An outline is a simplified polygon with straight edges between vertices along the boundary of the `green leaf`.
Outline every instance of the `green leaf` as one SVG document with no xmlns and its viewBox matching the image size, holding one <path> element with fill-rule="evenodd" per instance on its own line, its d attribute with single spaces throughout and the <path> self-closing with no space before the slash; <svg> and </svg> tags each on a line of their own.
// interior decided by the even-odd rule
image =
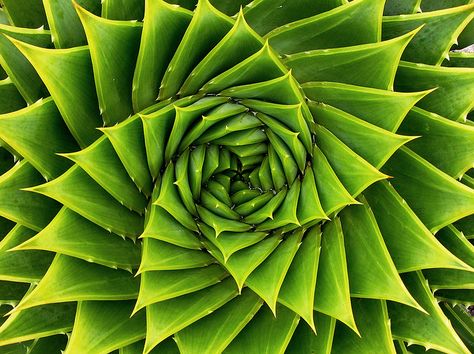
<svg viewBox="0 0 474 354">
<path fill-rule="evenodd" d="M 184 9 L 171 5 L 164 1 L 160 0 L 153 1 L 147 0 L 145 3 L 145 14 L 139 52 L 133 78 L 132 93 L 132 101 L 135 112 L 138 112 L 154 103 L 159 94 L 159 87 L 166 69 L 172 58 L 173 53 L 175 52 L 185 31 L 191 20 L 192 14 Z"/>
<path fill-rule="evenodd" d="M 28 340 L 51 336 L 58 334 L 64 334 L 73 328 L 74 318 L 76 310 L 76 303 L 63 303 L 57 304 L 46 305 L 20 311 L 10 315 L 0 328 L 0 346 L 8 344 L 27 341 Z"/>
<path fill-rule="evenodd" d="M 96 182 L 118 201 L 125 206 L 141 214 L 143 213 L 147 205 L 146 197 L 141 193 L 133 182 L 122 164 L 111 143 L 104 135 L 87 148 L 77 152 L 61 155 L 71 160 L 79 166 Z"/>
<path fill-rule="evenodd" d="M 46 49 L 40 48 L 14 40 L 12 40 L 18 49 L 30 60 L 50 92 L 69 129 L 81 147 L 85 147 L 94 141 L 100 134 L 95 128 L 101 124 L 96 94 L 90 89 L 93 85 L 93 76 L 89 50 L 85 47 L 80 47 L 69 49 Z"/>
<path fill-rule="evenodd" d="M 143 132 L 143 127 L 141 119 L 136 114 L 134 117 L 123 122 L 115 126 L 106 128 L 101 128 L 101 131 L 108 137 L 127 172 L 132 180 L 143 193 L 147 196 L 151 195 L 152 189 L 152 180 L 147 163 L 145 143 Z"/>
<path fill-rule="evenodd" d="M 0 305 L 9 305 L 13 307 L 17 305 L 18 303 L 28 290 L 31 284 L 27 283 L 24 283 L 5 281 L 0 281 Z"/>
<path fill-rule="evenodd" d="M 432 289 L 474 289 L 474 272 L 472 269 L 468 271 L 452 269 L 428 269 L 423 272 L 429 283 Z"/>
<path fill-rule="evenodd" d="M 248 277 L 276 248 L 281 243 L 281 238 L 275 235 L 276 236 L 269 237 L 254 245 L 234 253 L 230 258 L 226 260 L 221 253 L 212 243 L 204 241 L 204 243 L 210 254 L 219 261 L 223 267 L 225 267 L 232 276 L 237 284 L 239 291 L 241 291 L 245 282 Z"/>
<path fill-rule="evenodd" d="M 310 103 L 309 107 L 317 123 L 325 127 L 345 144 L 353 151 L 363 158 L 373 166 L 379 169 L 399 147 L 413 139 L 412 137 L 397 135 L 366 122 L 354 116 L 336 108 L 323 104 Z"/>
<path fill-rule="evenodd" d="M 101 1 L 102 5 L 102 17 L 109 19 L 118 20 L 142 20 L 144 16 L 144 0 L 105 0 Z"/>
<path fill-rule="evenodd" d="M 25 188 L 31 187 L 44 182 L 44 180 L 38 172 L 26 161 L 22 161 L 18 163 L 6 173 L 0 176 L 0 215 L 8 219 L 25 226 L 35 231 L 39 231 L 47 225 L 52 219 L 59 209 L 59 205 L 54 201 L 39 195 L 22 190 Z"/>
<path fill-rule="evenodd" d="M 347 2 L 344 0 L 324 0 L 320 1 L 302 0 L 287 1 L 283 0 L 256 0 L 246 5 L 244 12 L 245 16 L 250 24 L 260 35 L 264 35 L 273 29 L 291 22 L 296 21 L 305 17 L 309 17 L 334 8 Z M 306 11 L 301 11 L 302 8 Z"/>
<path fill-rule="evenodd" d="M 474 323 L 470 315 L 462 305 L 459 305 L 452 307 L 449 304 L 443 303 L 441 307 L 444 313 L 449 320 L 459 336 L 471 352 L 474 350 Z"/>
<path fill-rule="evenodd" d="M 388 182 L 384 181 L 375 184 L 366 190 L 364 194 L 368 201 L 376 219 L 385 243 L 388 249 L 396 267 L 399 272 L 404 272 L 432 268 L 442 268 L 469 269 L 469 266 L 449 252 L 433 235 L 419 219 L 393 187 Z"/>
<path fill-rule="evenodd" d="M 65 348 L 68 339 L 67 335 L 63 334 L 59 334 L 54 336 L 36 339 L 34 341 L 29 348 L 28 354 L 56 353 L 61 351 Z"/>
<path fill-rule="evenodd" d="M 474 93 L 474 68 L 450 68 L 405 62 L 401 62 L 398 68 L 395 83 L 395 89 L 398 91 L 418 91 L 437 88 L 435 91 L 421 99 L 417 104 L 417 106 L 431 112 L 437 113 L 444 117 L 452 120 L 465 121 L 468 113 L 474 108 L 474 100 L 472 100 Z"/>
<path fill-rule="evenodd" d="M 31 104 L 48 94 L 38 74 L 25 56 L 21 52 L 6 36 L 40 47 L 47 47 L 51 46 L 51 33 L 47 30 L 41 29 L 29 29 L 17 28 L 12 26 L 0 25 L 0 64 L 26 101 Z"/>
<path fill-rule="evenodd" d="M 224 36 L 231 28 L 233 24 L 232 19 L 215 9 L 209 2 L 209 0 L 200 0 L 198 4 L 188 28 L 185 33 L 164 75 L 161 85 L 159 95 L 159 99 L 165 99 L 173 96 L 179 93 L 180 88 L 192 70 L 206 55 Z"/>
<path fill-rule="evenodd" d="M 457 220 L 474 213 L 474 190 L 462 184 L 436 168 L 428 162 L 407 148 L 403 147 L 395 153 L 385 166 L 385 170 L 394 177 L 392 183 L 397 191 L 408 203 L 413 210 L 425 225 L 434 233 L 443 227 L 452 223 Z"/>
<path fill-rule="evenodd" d="M 84 261 L 76 258 L 58 254 L 45 275 L 36 287 L 21 300 L 18 306 L 14 308 L 13 313 L 29 308 L 47 304 L 72 301 L 95 300 L 118 300 L 135 299 L 138 294 L 138 290 L 139 280 L 130 273 L 123 270 L 117 270 Z"/>
<path fill-rule="evenodd" d="M 364 86 L 388 90 L 392 90 L 395 77 L 396 69 L 403 51 L 415 34 L 417 30 L 391 40 L 370 44 L 360 45 L 349 47 L 330 49 L 322 49 L 288 55 L 284 61 L 285 65 L 291 69 L 294 76 L 300 83 L 315 81 L 334 81 L 349 84 Z M 360 70 L 352 70 L 357 66 Z"/>
<path fill-rule="evenodd" d="M 156 303 L 179 297 L 188 294 L 204 289 L 221 282 L 228 275 L 223 268 L 215 264 L 208 266 L 190 269 L 154 271 L 146 271 L 141 274 L 140 289 L 137 301 L 134 309 L 134 313 L 146 306 Z"/>
<path fill-rule="evenodd" d="M 18 251 L 8 252 L 10 250 L 31 238 L 35 233 L 31 230 L 21 225 L 17 224 L 3 239 L 0 243 L 0 279 L 3 280 L 27 283 L 36 282 L 42 279 L 53 259 L 54 255 L 48 252 L 40 251 Z"/>
<path fill-rule="evenodd" d="M 77 312 L 72 333 L 64 354 L 81 353 L 107 353 L 119 348 L 135 342 L 144 338 L 146 329 L 145 314 L 143 311 L 131 317 L 130 316 L 134 303 L 133 301 L 83 301 L 78 303 Z"/>
<path fill-rule="evenodd" d="M 429 313 L 426 314 L 409 307 L 394 303 L 389 303 L 389 308 L 392 331 L 394 338 L 425 346 L 448 353 L 470 353 L 455 332 L 444 315 L 431 292 L 425 280 L 420 272 L 414 272 L 403 275 L 404 282 L 417 301 Z"/>
<path fill-rule="evenodd" d="M 12 25 L 19 27 L 36 28 L 40 27 L 47 24 L 44 10 L 43 6 L 42 1 L 38 0 L 25 0 L 21 2 L 14 0 L 2 0 L 2 4 L 4 9 L 5 10 Z"/>
<path fill-rule="evenodd" d="M 474 267 L 474 247 L 465 236 L 452 225 L 450 225 L 445 228 L 441 229 L 436 236 L 439 241 L 448 249 L 454 254 L 472 267 Z"/>
<path fill-rule="evenodd" d="M 44 0 L 43 2 L 44 8 L 52 34 L 52 40 L 56 48 L 67 48 L 79 46 L 87 44 L 86 37 L 82 25 L 74 8 L 72 1 L 52 0 Z M 100 11 L 100 0 L 78 0 L 77 3 L 81 6 L 96 14 Z"/>
<path fill-rule="evenodd" d="M 147 333 L 144 352 L 146 354 L 150 352 L 154 347 L 168 337 L 211 313 L 219 308 L 229 301 L 237 295 L 237 289 L 233 280 L 230 278 L 209 288 L 173 299 L 153 304 L 147 307 L 146 311 L 147 319 Z"/>
<path fill-rule="evenodd" d="M 248 289 L 244 289 L 241 295 L 232 300 L 214 312 L 177 333 L 175 338 L 181 353 L 186 354 L 197 353 L 209 354 L 223 351 L 229 344 L 244 328 L 261 307 L 263 301 L 254 293 Z"/>
<path fill-rule="evenodd" d="M 77 12 L 84 27 L 90 52 L 99 105 L 100 112 L 106 126 L 110 126 L 122 121 L 131 115 L 133 111 L 131 96 L 133 73 L 129 68 L 135 65 L 138 53 L 142 24 L 137 22 L 131 22 L 107 20 L 92 14 L 75 4 Z"/>
<path fill-rule="evenodd" d="M 0 80 L 0 114 L 2 114 L 18 110 L 25 107 L 26 103 L 18 90 L 15 85 L 10 78 L 5 78 L 7 79 Z"/>
<path fill-rule="evenodd" d="M 288 72 L 287 68 L 283 65 L 276 53 L 271 48 L 267 41 L 262 48 L 257 52 L 233 67 L 215 77 L 204 85 L 199 92 L 204 93 L 218 93 L 225 89 L 234 86 L 254 83 L 274 79 L 283 75 Z"/>
<path fill-rule="evenodd" d="M 474 53 L 464 52 L 449 52 L 449 59 L 445 59 L 444 63 L 443 61 L 443 66 L 458 67 L 465 67 L 470 68 L 474 67 Z"/>
<path fill-rule="evenodd" d="M 142 259 L 138 273 L 149 271 L 174 270 L 194 268 L 204 267 L 216 262 L 208 253 L 203 250 L 194 250 L 181 247 L 165 242 L 147 237 L 143 239 L 142 252 Z M 214 235 L 211 236 L 215 239 Z"/>
<path fill-rule="evenodd" d="M 313 312 L 315 293 L 316 279 L 321 248 L 321 233 L 318 227 L 314 227 L 307 232 L 303 241 L 294 258 L 286 275 L 278 296 L 278 301 L 301 316 L 315 332 L 313 317 Z"/>
<path fill-rule="evenodd" d="M 315 129 L 316 135 L 316 142 L 328 160 L 335 173 L 349 193 L 353 196 L 357 196 L 370 185 L 377 181 L 384 179 L 388 177 L 379 171 L 365 160 L 354 152 L 333 134 L 323 126 L 316 125 Z M 314 175 L 318 176 L 316 170 Z M 317 190 L 323 189 L 323 186 Z"/>
<path fill-rule="evenodd" d="M 271 46 L 277 51 L 282 54 L 290 54 L 310 50 L 343 47 L 361 44 L 372 43 L 380 41 L 381 35 L 382 11 L 384 5 L 384 1 L 376 0 L 360 0 L 350 2 L 344 5 L 318 15 L 306 18 L 275 29 L 266 34 Z M 298 38 L 297 42 L 294 38 Z"/>
<path fill-rule="evenodd" d="M 414 37 L 403 53 L 402 58 L 404 60 L 423 63 L 427 64 L 438 65 L 444 60 L 451 46 L 455 43 L 458 36 L 466 25 L 474 18 L 474 5 L 467 5 L 465 6 L 452 8 L 444 10 L 415 14 L 396 16 L 387 16 L 383 18 L 382 27 L 382 33 L 383 39 L 390 39 L 404 34 L 422 26 L 423 27 Z"/>
<path fill-rule="evenodd" d="M 182 86 L 179 93 L 183 96 L 195 93 L 209 80 L 217 75 L 239 63 L 262 48 L 263 44 L 262 40 L 246 22 L 242 12 L 240 12 L 232 28 L 222 39 L 204 58 L 191 72 Z"/>
<path fill-rule="evenodd" d="M 278 295 L 282 286 L 287 273 L 297 252 L 303 236 L 303 231 L 300 230 L 293 233 L 277 247 L 277 248 L 263 263 L 250 274 L 246 281 L 246 285 L 261 297 L 268 305 L 274 314 L 276 315 L 276 304 L 278 299 Z"/>
<path fill-rule="evenodd" d="M 423 311 L 410 294 L 403 283 L 386 247 L 382 236 L 378 227 L 374 216 L 370 208 L 365 205 L 359 205 L 346 208 L 341 212 L 341 222 L 344 233 L 344 239 L 347 259 L 351 296 L 356 297 L 396 301 Z"/>
<path fill-rule="evenodd" d="M 257 353 L 276 353 L 283 354 L 299 322 L 299 316 L 292 311 L 280 305 L 277 309 L 277 317 L 264 305 L 245 328 L 231 343 L 223 352 L 227 354 L 236 353 L 243 353 L 250 348 Z"/>
<path fill-rule="evenodd" d="M 378 353 L 387 353 L 396 354 L 390 331 L 390 320 L 388 316 L 386 302 L 382 300 L 356 299 L 353 302 L 353 307 L 357 322 L 358 327 L 360 330 L 360 337 L 355 333 L 344 326 L 337 326 L 334 336 L 333 348 L 331 349 L 336 353 L 367 353 L 371 352 Z"/>
<path fill-rule="evenodd" d="M 28 191 L 39 193 L 47 196 L 58 201 L 70 209 L 107 230 L 134 239 L 143 232 L 143 218 L 138 214 L 125 207 L 113 198 L 92 179 L 79 166 L 74 166 L 65 173 L 53 181 L 34 187 L 28 188 Z"/>
<path fill-rule="evenodd" d="M 410 14 L 421 11 L 420 6 L 423 0 L 387 0 L 385 4 L 384 11 L 384 15 L 395 15 Z"/>
<path fill-rule="evenodd" d="M 304 353 L 313 353 L 330 354 L 332 346 L 334 333 L 336 324 L 336 319 L 318 312 L 314 314 L 315 322 L 318 334 L 316 335 L 304 322 L 300 322 L 291 340 L 287 349 L 287 353 L 293 354 Z"/>
<path fill-rule="evenodd" d="M 0 138 L 18 152 L 48 180 L 57 177 L 69 167 L 71 163 L 55 155 L 58 152 L 67 152 L 77 149 L 74 139 L 70 134 L 54 102 L 51 98 L 47 98 L 16 112 L 0 115 Z M 48 144 L 44 144 L 47 140 Z"/>
<path fill-rule="evenodd" d="M 309 82 L 302 85 L 306 96 L 313 101 L 324 103 L 340 109 L 344 111 L 379 127 L 395 133 L 408 112 L 417 102 L 432 91 L 426 91 L 410 93 L 402 93 L 350 85 L 334 82 Z"/>
<path fill-rule="evenodd" d="M 430 162 L 444 172 L 455 178 L 459 178 L 468 170 L 473 167 L 474 153 L 472 146 L 474 146 L 474 127 L 464 124 L 457 123 L 419 108 L 413 108 L 408 114 L 404 122 L 401 126 L 399 132 L 409 135 L 418 135 L 422 137 L 406 144 L 410 149 Z M 446 150 L 446 146 L 451 147 Z"/>
<path fill-rule="evenodd" d="M 199 228 L 202 233 L 207 239 L 210 242 L 221 252 L 225 263 L 231 255 L 240 250 L 244 249 L 253 245 L 263 240 L 269 233 L 255 231 L 234 233 L 230 232 L 223 232 L 216 239 L 214 230 L 210 227 L 204 224 L 198 224 Z"/>
<path fill-rule="evenodd" d="M 344 238 L 339 217 L 335 219 L 327 224 L 323 230 L 323 234 L 321 238 L 321 247 L 317 278 L 315 290 L 314 303 L 314 309 L 319 312 L 323 313 L 344 323 L 355 332 L 359 334 L 356 324 L 354 320 L 350 297 L 349 282 L 346 260 L 346 252 L 344 248 Z M 323 344 L 318 338 L 317 343 Z M 318 326 L 316 328 L 319 333 Z"/>
<path fill-rule="evenodd" d="M 56 216 L 51 223 L 36 235 L 14 249 L 22 252 L 15 252 L 15 254 L 21 255 L 26 252 L 22 250 L 45 250 L 62 254 L 107 266 L 113 268 L 119 268 L 129 270 L 136 269 L 140 261 L 140 248 L 129 240 L 123 240 L 116 235 L 112 235 L 107 231 L 84 218 L 67 208 L 63 208 Z"/>
<path fill-rule="evenodd" d="M 319 197 L 324 211 L 326 215 L 330 215 L 344 207 L 351 204 L 359 204 L 348 192 L 338 178 L 324 154 L 321 151 L 315 144 L 313 151 L 313 168 L 314 176 L 318 176 L 315 179 Z"/>
</svg>

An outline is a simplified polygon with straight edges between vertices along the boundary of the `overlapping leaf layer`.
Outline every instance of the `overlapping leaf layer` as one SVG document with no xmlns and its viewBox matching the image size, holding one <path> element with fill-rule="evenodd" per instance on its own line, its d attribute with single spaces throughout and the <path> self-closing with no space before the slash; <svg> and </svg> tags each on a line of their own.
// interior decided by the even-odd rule
<svg viewBox="0 0 474 354">
<path fill-rule="evenodd" d="M 0 62 L 2 69 L 0 104 L 0 309 L 4 315 L 0 329 L 0 351 L 8 353 L 192 353 L 417 353 L 422 346 L 443 353 L 469 353 L 474 350 L 474 323 L 460 305 L 474 304 L 474 149 L 474 127 L 469 115 L 474 107 L 474 60 L 471 54 L 449 53 L 457 39 L 470 45 L 474 7 L 469 0 L 444 1 L 324 0 L 202 0 L 196 1 L 124 0 L 4 0 L 0 15 Z"/>
</svg>

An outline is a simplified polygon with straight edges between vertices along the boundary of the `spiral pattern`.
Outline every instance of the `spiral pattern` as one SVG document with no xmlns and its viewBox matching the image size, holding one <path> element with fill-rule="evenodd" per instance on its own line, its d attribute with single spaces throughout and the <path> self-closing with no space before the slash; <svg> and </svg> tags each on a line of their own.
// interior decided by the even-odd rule
<svg viewBox="0 0 474 354">
<path fill-rule="evenodd" d="M 473 5 L 415 15 L 382 17 L 383 6 L 396 12 L 396 6 L 377 0 L 356 0 L 338 7 L 342 2 L 240 1 L 238 5 L 200 0 L 194 12 L 159 0 L 129 10 L 104 1 L 102 17 L 86 2 L 63 7 L 83 35 L 68 35 L 54 11 L 60 2 L 45 1 L 46 13 L 56 49 L 46 48 L 49 31 L 2 27 L 1 50 L 10 50 L 1 63 L 18 88 L 18 106 L 11 105 L 0 118 L 0 133 L 7 172 L 0 177 L 0 198 L 8 197 L 9 203 L 0 202 L 1 230 L 10 230 L 1 243 L 0 278 L 15 296 L 5 301 L 15 306 L 0 329 L 0 346 L 36 339 L 55 352 L 65 347 L 63 334 L 71 331 L 65 354 L 84 353 L 137 352 L 226 353 L 394 352 L 412 343 L 449 353 L 469 353 L 469 349 L 446 319 L 460 316 L 435 300 L 472 304 L 473 251 L 471 242 L 474 195 L 472 179 L 474 128 L 464 121 L 473 107 L 474 69 L 438 67 L 454 38 L 474 16 Z M 437 37 L 434 51 L 423 51 L 426 39 L 439 23 L 452 31 Z M 447 156 L 440 141 L 454 149 Z M 16 64 L 26 76 L 14 76 Z M 144 15 L 144 22 L 127 21 Z M 22 160 L 14 165 L 12 153 Z M 307 14 L 298 7 L 308 5 Z"/>
</svg>

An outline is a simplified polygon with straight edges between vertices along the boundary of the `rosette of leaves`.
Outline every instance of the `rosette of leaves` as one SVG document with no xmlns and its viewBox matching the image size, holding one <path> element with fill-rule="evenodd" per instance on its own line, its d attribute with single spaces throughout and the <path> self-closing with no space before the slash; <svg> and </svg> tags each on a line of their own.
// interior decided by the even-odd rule
<svg viewBox="0 0 474 354">
<path fill-rule="evenodd" d="M 467 1 L 299 0 L 211 1 L 99 0 L 3 0 L 0 46 L 2 73 L 0 104 L 1 171 L 0 184 L 0 299 L 3 316 L 0 332 L 1 351 L 8 353 L 215 353 L 415 353 L 430 347 L 432 352 L 467 353 L 473 350 L 474 335 L 473 322 L 460 305 L 474 304 L 474 220 L 474 128 L 468 113 L 474 108 L 473 54 L 450 52 L 457 40 L 470 45 L 474 5 Z"/>
</svg>

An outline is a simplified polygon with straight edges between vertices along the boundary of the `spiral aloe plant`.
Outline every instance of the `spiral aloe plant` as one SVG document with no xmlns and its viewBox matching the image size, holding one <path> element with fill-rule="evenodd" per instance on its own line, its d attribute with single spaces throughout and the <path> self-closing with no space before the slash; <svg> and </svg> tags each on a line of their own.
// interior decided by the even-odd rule
<svg viewBox="0 0 474 354">
<path fill-rule="evenodd" d="M 464 307 L 474 303 L 474 127 L 469 114 L 474 107 L 474 54 L 452 51 L 473 43 L 474 4 L 469 0 L 193 0 L 1 0 L 0 23 L 0 173 L 0 312 L 0 352 L 13 354 L 140 353 L 416 353 L 420 352 L 469 353 L 474 350 L 474 324 Z"/>
</svg>

